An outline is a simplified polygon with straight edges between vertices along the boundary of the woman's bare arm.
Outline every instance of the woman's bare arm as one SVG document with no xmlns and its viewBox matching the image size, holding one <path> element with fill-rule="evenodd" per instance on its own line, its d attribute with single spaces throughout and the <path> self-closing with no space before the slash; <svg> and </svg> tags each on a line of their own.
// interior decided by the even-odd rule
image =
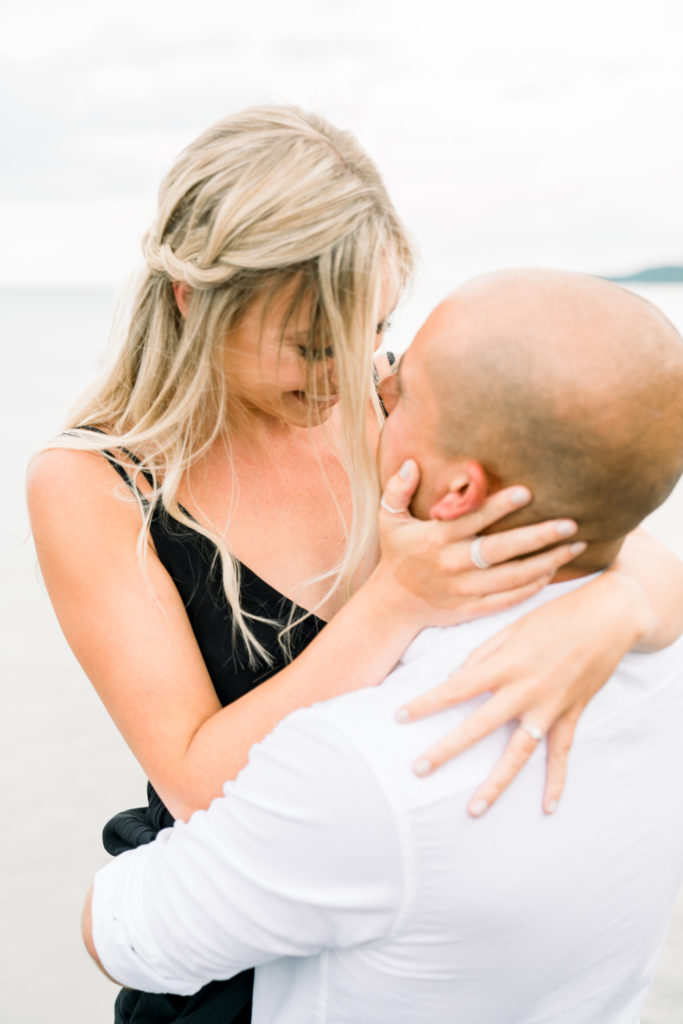
<svg viewBox="0 0 683 1024">
<path fill-rule="evenodd" d="M 658 650 L 674 642 L 683 632 L 683 563 L 672 551 L 640 527 L 627 537 L 617 558 L 606 575 L 618 576 L 636 591 L 634 598 L 634 613 L 638 604 L 642 611 L 636 613 L 640 634 L 634 646 L 635 650 L 644 651 Z"/>
<path fill-rule="evenodd" d="M 488 691 L 493 696 L 419 759 L 434 770 L 505 723 L 516 719 L 532 723 L 547 735 L 547 773 L 543 804 L 545 811 L 553 812 L 562 794 L 575 727 L 589 700 L 603 687 L 625 653 L 631 650 L 658 650 L 675 641 L 683 631 L 683 564 L 670 550 L 640 529 L 628 536 L 617 559 L 606 572 L 579 589 L 546 604 L 513 623 L 476 650 L 448 680 L 402 708 L 401 720 L 412 721 Z M 514 732 L 505 753 L 470 800 L 469 810 L 477 816 L 492 805 L 521 769 L 536 748 L 538 742 L 521 728 Z"/>
<path fill-rule="evenodd" d="M 136 758 L 175 817 L 185 818 L 221 792 L 223 783 L 245 765 L 250 748 L 291 711 L 349 690 L 380 683 L 416 633 L 426 625 L 456 621 L 500 609 L 536 591 L 572 555 L 569 545 L 508 565 L 497 565 L 484 572 L 471 568 L 467 536 L 515 508 L 510 489 L 492 497 L 481 511 L 454 523 L 420 523 L 409 516 L 386 517 L 389 552 L 367 582 L 293 663 L 229 706 L 221 708 L 176 587 L 151 547 L 146 557 L 146 576 L 141 571 L 136 548 L 140 525 L 139 509 L 116 496 L 122 486 L 106 460 L 97 454 L 54 449 L 42 454 L 33 465 L 29 480 L 29 502 L 35 541 L 46 585 L 67 640 Z M 494 535 L 488 557 L 497 562 L 546 546 L 560 537 L 552 523 Z M 410 477 L 392 479 L 387 494 L 396 507 L 406 507 L 418 479 L 415 466 Z M 400 580 L 399 567 L 419 577 L 414 594 Z M 419 578 L 437 582 L 420 591 Z"/>
</svg>

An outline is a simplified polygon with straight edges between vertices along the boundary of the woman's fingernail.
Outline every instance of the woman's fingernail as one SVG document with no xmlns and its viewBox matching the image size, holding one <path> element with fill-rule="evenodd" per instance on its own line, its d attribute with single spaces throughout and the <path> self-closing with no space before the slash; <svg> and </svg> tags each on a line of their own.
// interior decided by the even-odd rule
<svg viewBox="0 0 683 1024">
<path fill-rule="evenodd" d="M 432 770 L 432 765 L 428 758 L 422 758 L 418 759 L 413 766 L 414 773 L 419 776 L 423 777 L 428 775 Z"/>
<path fill-rule="evenodd" d="M 531 493 L 527 488 L 519 487 L 511 492 L 510 499 L 513 505 L 522 505 L 528 502 L 531 497 Z"/>
<path fill-rule="evenodd" d="M 406 480 L 410 475 L 414 464 L 413 460 L 407 459 L 402 465 L 399 470 L 398 474 L 401 479 Z"/>
<path fill-rule="evenodd" d="M 571 554 L 575 556 L 581 553 L 585 550 L 587 546 L 585 542 L 579 541 L 572 544 L 570 549 Z"/>
<path fill-rule="evenodd" d="M 409 712 L 406 708 L 402 708 L 395 712 L 395 720 L 398 722 L 403 724 L 409 722 L 411 717 Z"/>
<path fill-rule="evenodd" d="M 549 814 L 553 814 L 557 808 L 559 802 L 555 799 L 550 801 L 549 801 L 546 807 L 546 812 Z"/>
<path fill-rule="evenodd" d="M 487 810 L 489 806 L 488 802 L 483 799 L 479 799 L 471 804 L 469 810 L 470 814 L 474 817 L 481 817 Z"/>
<path fill-rule="evenodd" d="M 569 536 L 576 532 L 577 528 L 576 522 L 568 521 L 563 521 L 557 524 L 556 531 L 559 536 Z"/>
</svg>

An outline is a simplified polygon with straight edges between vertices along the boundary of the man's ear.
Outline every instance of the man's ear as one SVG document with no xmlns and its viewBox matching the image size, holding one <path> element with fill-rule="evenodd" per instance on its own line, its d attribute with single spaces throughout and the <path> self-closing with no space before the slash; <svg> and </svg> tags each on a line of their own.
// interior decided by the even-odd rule
<svg viewBox="0 0 683 1024">
<path fill-rule="evenodd" d="M 479 508 L 483 503 L 489 492 L 489 487 L 486 472 L 480 464 L 474 461 L 469 461 L 458 465 L 451 474 L 449 478 L 447 492 L 437 501 L 433 504 L 429 511 L 430 517 L 434 519 L 447 520 L 453 520 Z"/>
<path fill-rule="evenodd" d="M 173 282 L 173 290 L 177 306 L 184 319 L 187 315 L 189 306 L 189 302 L 192 289 L 186 282 Z"/>
</svg>

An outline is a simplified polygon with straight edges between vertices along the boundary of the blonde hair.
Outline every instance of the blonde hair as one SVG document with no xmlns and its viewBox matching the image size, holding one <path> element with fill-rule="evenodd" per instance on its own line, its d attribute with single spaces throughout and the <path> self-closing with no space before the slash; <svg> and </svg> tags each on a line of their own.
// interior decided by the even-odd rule
<svg viewBox="0 0 683 1024">
<path fill-rule="evenodd" d="M 220 437 L 230 446 L 229 420 L 235 409 L 223 372 L 225 337 L 257 297 L 273 298 L 292 282 L 298 282 L 287 320 L 303 300 L 310 304 L 310 344 L 333 348 L 342 411 L 344 463 L 351 482 L 353 512 L 343 562 L 329 575 L 350 594 L 352 578 L 374 544 L 377 498 L 373 458 L 367 442 L 365 423 L 380 290 L 389 274 L 398 293 L 411 270 L 411 249 L 376 168 L 350 133 L 334 128 L 320 117 L 289 106 L 252 108 L 219 121 L 184 150 L 160 187 L 158 220 L 142 241 L 147 268 L 137 292 L 121 349 L 105 379 L 80 400 L 67 425 L 70 434 L 53 445 L 99 450 L 126 449 L 136 456 L 153 481 L 153 491 L 142 504 L 143 524 L 138 543 L 143 558 L 154 504 L 214 542 L 222 562 L 224 590 L 233 615 L 233 629 L 243 637 L 250 659 L 268 656 L 254 636 L 240 606 L 239 565 L 221 536 L 190 518 L 178 504 L 177 491 L 186 472 Z M 191 290 L 186 316 L 181 317 L 174 296 L 173 282 L 184 282 Z M 135 481 L 141 471 L 124 461 Z"/>
</svg>

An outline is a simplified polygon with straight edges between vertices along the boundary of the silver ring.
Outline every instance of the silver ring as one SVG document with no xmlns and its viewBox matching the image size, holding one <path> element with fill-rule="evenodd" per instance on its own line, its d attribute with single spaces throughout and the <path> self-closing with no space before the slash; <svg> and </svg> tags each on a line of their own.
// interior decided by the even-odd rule
<svg viewBox="0 0 683 1024">
<path fill-rule="evenodd" d="M 545 734 L 543 730 L 537 726 L 528 723 L 523 721 L 518 721 L 518 727 L 526 732 L 537 742 L 543 739 Z"/>
<path fill-rule="evenodd" d="M 393 515 L 401 514 L 407 511 L 407 509 L 396 509 L 387 504 L 383 496 L 380 500 L 380 505 L 388 512 Z"/>
<path fill-rule="evenodd" d="M 471 543 L 470 552 L 470 558 L 475 567 L 482 570 L 490 568 L 492 563 L 488 562 L 482 554 L 481 549 L 482 537 L 475 537 Z"/>
</svg>

